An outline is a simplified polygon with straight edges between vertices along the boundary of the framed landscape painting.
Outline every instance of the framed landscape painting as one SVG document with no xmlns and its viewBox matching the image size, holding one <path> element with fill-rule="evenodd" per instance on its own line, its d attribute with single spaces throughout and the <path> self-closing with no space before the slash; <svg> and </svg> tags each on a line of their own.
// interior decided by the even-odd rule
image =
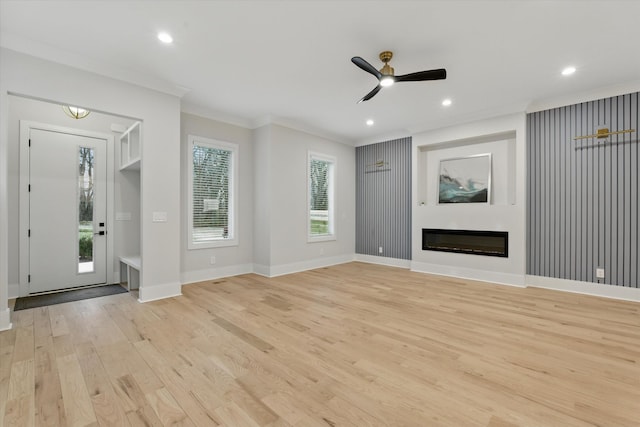
<svg viewBox="0 0 640 427">
<path fill-rule="evenodd" d="M 440 160 L 438 202 L 439 204 L 462 203 L 489 203 L 490 199 L 491 177 L 491 153 L 483 154 L 465 157 L 446 159 Z"/>
</svg>

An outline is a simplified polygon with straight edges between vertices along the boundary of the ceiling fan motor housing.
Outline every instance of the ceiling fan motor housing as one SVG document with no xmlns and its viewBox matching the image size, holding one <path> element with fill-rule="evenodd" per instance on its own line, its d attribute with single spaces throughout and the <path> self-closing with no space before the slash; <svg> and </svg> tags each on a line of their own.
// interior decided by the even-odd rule
<svg viewBox="0 0 640 427">
<path fill-rule="evenodd" d="M 394 68 L 390 66 L 387 64 L 386 64 L 380 69 L 380 73 L 384 75 L 390 76 L 394 76 Z"/>
<path fill-rule="evenodd" d="M 380 73 L 384 75 L 394 76 L 394 68 L 389 65 L 388 62 L 392 59 L 393 55 L 394 54 L 390 51 L 384 51 L 379 54 L 380 61 L 384 62 L 384 66 L 380 69 Z"/>
</svg>

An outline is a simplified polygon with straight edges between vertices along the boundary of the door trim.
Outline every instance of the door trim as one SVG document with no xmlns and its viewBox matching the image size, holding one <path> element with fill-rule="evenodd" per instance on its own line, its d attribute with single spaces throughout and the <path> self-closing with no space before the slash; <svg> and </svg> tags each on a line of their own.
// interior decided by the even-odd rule
<svg viewBox="0 0 640 427">
<path fill-rule="evenodd" d="M 107 207 L 106 211 L 108 228 L 107 237 L 107 284 L 114 283 L 114 232 L 115 228 L 114 219 L 115 196 L 114 181 L 115 137 L 111 134 L 84 130 L 30 121 L 20 120 L 20 162 L 19 197 L 20 201 L 19 216 L 20 249 L 19 260 L 19 297 L 29 296 L 29 285 L 28 281 L 29 267 L 29 241 L 28 237 L 29 221 L 29 195 L 28 188 L 30 172 L 29 149 L 29 136 L 32 129 L 63 133 L 86 137 L 106 140 L 106 169 Z"/>
</svg>

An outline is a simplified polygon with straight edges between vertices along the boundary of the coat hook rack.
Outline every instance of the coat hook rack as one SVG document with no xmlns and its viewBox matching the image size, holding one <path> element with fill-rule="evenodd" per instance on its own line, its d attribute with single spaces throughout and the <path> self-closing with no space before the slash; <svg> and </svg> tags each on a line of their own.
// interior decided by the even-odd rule
<svg viewBox="0 0 640 427">
<path fill-rule="evenodd" d="M 630 129 L 618 131 L 611 131 L 610 132 L 608 128 L 600 128 L 602 129 L 598 129 L 596 134 L 575 137 L 574 140 L 586 139 L 593 138 L 600 138 L 598 139 L 609 137 L 607 136 L 614 135 L 623 134 L 635 132 L 635 129 Z"/>
</svg>

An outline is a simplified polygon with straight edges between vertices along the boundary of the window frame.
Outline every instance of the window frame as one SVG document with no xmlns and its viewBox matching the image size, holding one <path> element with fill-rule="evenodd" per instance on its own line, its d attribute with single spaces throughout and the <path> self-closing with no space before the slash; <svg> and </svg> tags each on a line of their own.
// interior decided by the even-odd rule
<svg viewBox="0 0 640 427">
<path fill-rule="evenodd" d="M 306 170 L 307 180 L 307 196 L 306 200 L 307 222 L 307 243 L 333 241 L 337 240 L 337 230 L 335 218 L 337 204 L 336 199 L 337 158 L 333 156 L 322 153 L 312 151 L 308 151 L 307 166 Z M 328 180 L 329 180 L 327 193 L 329 209 L 328 216 L 329 230 L 328 234 L 317 235 L 311 234 L 311 164 L 312 160 L 318 160 L 330 163 L 328 174 Z"/>
<path fill-rule="evenodd" d="M 188 135 L 188 188 L 187 219 L 188 221 L 187 246 L 188 250 L 235 246 L 238 246 L 238 208 L 237 210 L 238 193 L 239 145 L 237 144 L 213 139 L 194 135 Z M 228 238 L 211 239 L 204 242 L 193 242 L 193 236 L 194 192 L 193 173 L 193 149 L 195 145 L 212 149 L 231 151 L 231 159 L 229 165 L 230 172 L 229 177 L 230 181 L 229 190 Z"/>
</svg>

